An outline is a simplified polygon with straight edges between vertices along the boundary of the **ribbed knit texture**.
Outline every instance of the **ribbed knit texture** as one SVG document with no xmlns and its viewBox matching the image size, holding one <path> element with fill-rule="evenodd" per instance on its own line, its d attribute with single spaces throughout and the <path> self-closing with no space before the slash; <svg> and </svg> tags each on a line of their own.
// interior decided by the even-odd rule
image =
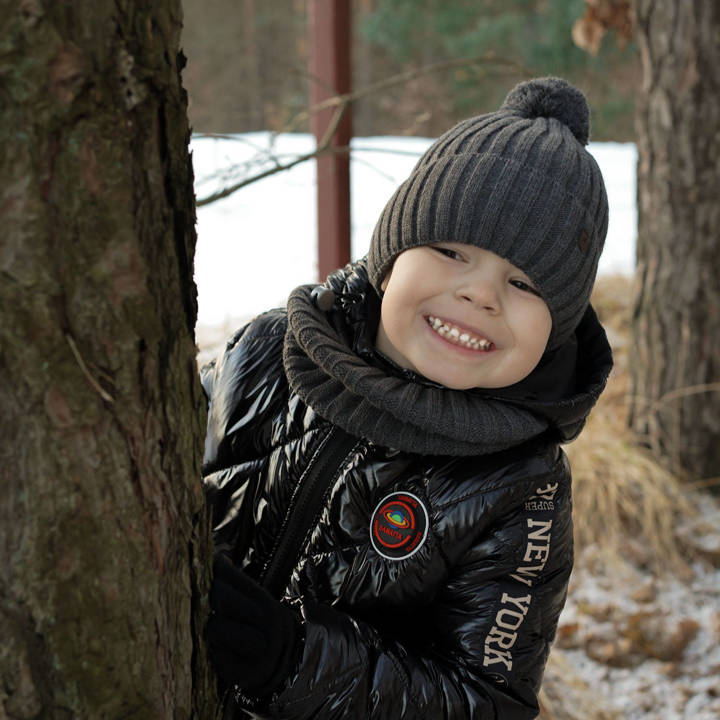
<svg viewBox="0 0 720 720">
<path fill-rule="evenodd" d="M 531 439 L 553 426 L 559 440 L 569 440 L 579 433 L 586 417 L 603 388 L 611 365 L 609 348 L 604 333 L 592 314 L 590 321 L 599 334 L 591 357 L 603 359 L 591 380 L 585 378 L 583 387 L 558 400 L 532 403 L 490 397 L 470 391 L 453 390 L 419 379 L 415 382 L 367 363 L 347 343 L 349 325 L 343 296 L 362 304 L 368 280 L 364 264 L 360 262 L 334 274 L 326 283 L 341 299 L 336 305 L 334 322 L 329 322 L 327 314 L 316 307 L 311 295 L 314 285 L 298 287 L 287 300 L 288 328 L 284 343 L 283 362 L 290 387 L 317 413 L 349 433 L 386 447 L 417 453 L 451 455 L 482 455 L 513 447 Z"/>
<path fill-rule="evenodd" d="M 599 166 L 583 146 L 588 140 L 589 116 L 583 93 L 555 77 L 525 82 L 513 89 L 499 111 L 465 120 L 437 139 L 388 202 L 375 227 L 368 257 L 370 280 L 378 290 L 396 255 L 415 246 L 444 242 L 467 243 L 493 252 L 523 270 L 538 287 L 549 308 L 553 323 L 548 348 L 557 348 L 571 335 L 587 308 L 608 226 L 607 196 Z"/>
</svg>

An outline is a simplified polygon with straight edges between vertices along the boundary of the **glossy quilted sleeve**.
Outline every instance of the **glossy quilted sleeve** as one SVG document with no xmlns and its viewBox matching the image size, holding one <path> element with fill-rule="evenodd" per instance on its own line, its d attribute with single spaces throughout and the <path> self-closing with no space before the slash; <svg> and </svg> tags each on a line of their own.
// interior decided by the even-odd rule
<svg viewBox="0 0 720 720">
<path fill-rule="evenodd" d="M 239 330 L 228 343 L 224 353 L 201 371 L 201 380 L 208 402 L 208 423 L 202 473 L 206 477 L 218 468 L 224 468 L 249 456 L 258 456 L 267 451 L 270 440 L 268 436 L 270 420 L 287 399 L 287 388 L 282 363 L 282 348 L 287 320 L 283 311 L 276 310 L 263 314 Z"/>
<path fill-rule="evenodd" d="M 278 440 L 272 436 L 279 431 L 274 419 L 287 402 L 287 388 L 282 367 L 282 345 L 286 326 L 284 312 L 272 311 L 261 316 L 238 331 L 219 358 L 201 371 L 201 381 L 208 400 L 208 419 L 203 466 L 203 483 L 208 507 L 211 511 L 215 545 L 229 549 L 245 547 L 253 526 L 253 504 L 244 500 L 258 492 L 258 483 L 269 456 L 269 447 Z"/>
</svg>

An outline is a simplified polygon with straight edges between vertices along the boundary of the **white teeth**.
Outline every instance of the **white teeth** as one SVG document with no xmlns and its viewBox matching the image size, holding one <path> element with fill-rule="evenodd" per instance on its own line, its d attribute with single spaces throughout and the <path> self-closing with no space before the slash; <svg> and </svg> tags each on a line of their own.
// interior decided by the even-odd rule
<svg viewBox="0 0 720 720">
<path fill-rule="evenodd" d="M 463 331 L 456 327 L 448 325 L 441 320 L 432 316 L 428 316 L 428 322 L 435 331 L 443 337 L 457 344 L 476 350 L 488 351 L 491 347 L 492 343 L 486 339 L 473 337 L 467 332 Z"/>
</svg>

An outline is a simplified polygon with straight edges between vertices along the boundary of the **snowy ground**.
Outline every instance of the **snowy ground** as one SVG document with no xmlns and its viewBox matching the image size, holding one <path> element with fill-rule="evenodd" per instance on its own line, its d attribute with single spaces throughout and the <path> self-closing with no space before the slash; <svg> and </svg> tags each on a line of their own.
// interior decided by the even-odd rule
<svg viewBox="0 0 720 720">
<path fill-rule="evenodd" d="M 683 571 L 660 576 L 644 567 L 640 557 L 644 549 L 629 542 L 628 555 L 635 563 L 622 568 L 597 567 L 592 548 L 577 559 L 566 606 L 561 616 L 556 646 L 574 671 L 588 686 L 604 709 L 616 711 L 617 720 L 720 720 L 720 503 L 708 496 L 704 496 L 699 517 L 687 520 L 677 531 L 689 561 Z"/>
</svg>

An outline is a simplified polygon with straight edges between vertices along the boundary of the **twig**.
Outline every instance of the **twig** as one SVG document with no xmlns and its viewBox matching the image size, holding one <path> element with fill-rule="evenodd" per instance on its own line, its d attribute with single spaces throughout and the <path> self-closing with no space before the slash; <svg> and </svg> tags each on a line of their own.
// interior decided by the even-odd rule
<svg viewBox="0 0 720 720">
<path fill-rule="evenodd" d="M 292 122 L 284 128 L 283 132 L 290 132 L 300 124 L 306 122 L 314 115 L 323 110 L 351 103 L 370 95 L 410 81 L 422 76 L 455 68 L 478 64 L 493 64 L 507 67 L 529 77 L 532 73 L 524 66 L 514 61 L 498 57 L 491 53 L 481 55 L 468 58 L 457 58 L 428 65 L 406 71 L 369 85 L 356 91 L 332 97 L 312 106 L 308 110 L 298 114 Z"/>
<path fill-rule="evenodd" d="M 419 150 L 402 150 L 398 148 L 388 148 L 364 146 L 362 147 L 358 147 L 353 150 L 357 153 L 364 153 L 366 152 L 383 154 L 390 154 L 394 155 L 414 157 L 418 158 L 422 156 L 423 152 Z"/>
<path fill-rule="evenodd" d="M 299 156 L 289 163 L 279 164 L 272 168 L 247 178 L 224 189 L 196 201 L 196 207 L 200 207 L 229 196 L 238 190 L 252 183 L 327 153 L 339 151 L 329 145 L 342 117 L 350 104 L 369 95 L 388 89 L 425 75 L 450 69 L 483 63 L 501 65 L 515 70 L 524 75 L 528 76 L 532 75 L 526 67 L 511 60 L 500 58 L 491 53 L 482 55 L 469 58 L 459 58 L 443 61 L 406 71 L 369 85 L 356 91 L 332 97 L 311 107 L 306 111 L 297 115 L 281 132 L 290 132 L 322 110 L 335 109 L 335 113 L 315 151 Z"/>
<path fill-rule="evenodd" d="M 347 152 L 349 148 L 345 147 L 330 148 L 328 147 L 322 148 L 318 147 L 318 149 L 310 153 L 304 154 L 285 164 L 277 165 L 256 175 L 249 177 L 222 190 L 200 199 L 196 200 L 196 208 L 224 198 L 232 194 L 241 188 L 272 175 L 292 168 L 297 165 L 324 154 L 331 152 Z"/>
<path fill-rule="evenodd" d="M 114 398 L 101 387 L 97 381 L 92 375 L 86 365 L 80 353 L 72 336 L 66 333 L 65 337 L 76 360 L 80 368 L 90 383 L 92 387 L 96 390 L 103 400 L 110 403 L 114 403 Z"/>
<path fill-rule="evenodd" d="M 718 486 L 720 486 L 720 477 L 712 477 L 710 478 L 694 481 L 687 483 L 688 486 L 694 488 L 703 489 Z"/>
<path fill-rule="evenodd" d="M 653 401 L 649 398 L 642 395 L 627 393 L 623 393 L 623 399 L 626 404 L 635 403 L 640 403 L 646 406 L 645 414 L 653 412 L 663 405 L 673 400 L 681 399 L 685 397 L 704 393 L 720 391 L 720 381 L 683 387 L 669 391 Z"/>
<path fill-rule="evenodd" d="M 668 402 L 688 396 L 710 392 L 720 391 L 720 382 L 708 383 L 682 387 L 668 392 L 659 397 L 650 407 L 648 412 L 652 412 Z"/>
</svg>

